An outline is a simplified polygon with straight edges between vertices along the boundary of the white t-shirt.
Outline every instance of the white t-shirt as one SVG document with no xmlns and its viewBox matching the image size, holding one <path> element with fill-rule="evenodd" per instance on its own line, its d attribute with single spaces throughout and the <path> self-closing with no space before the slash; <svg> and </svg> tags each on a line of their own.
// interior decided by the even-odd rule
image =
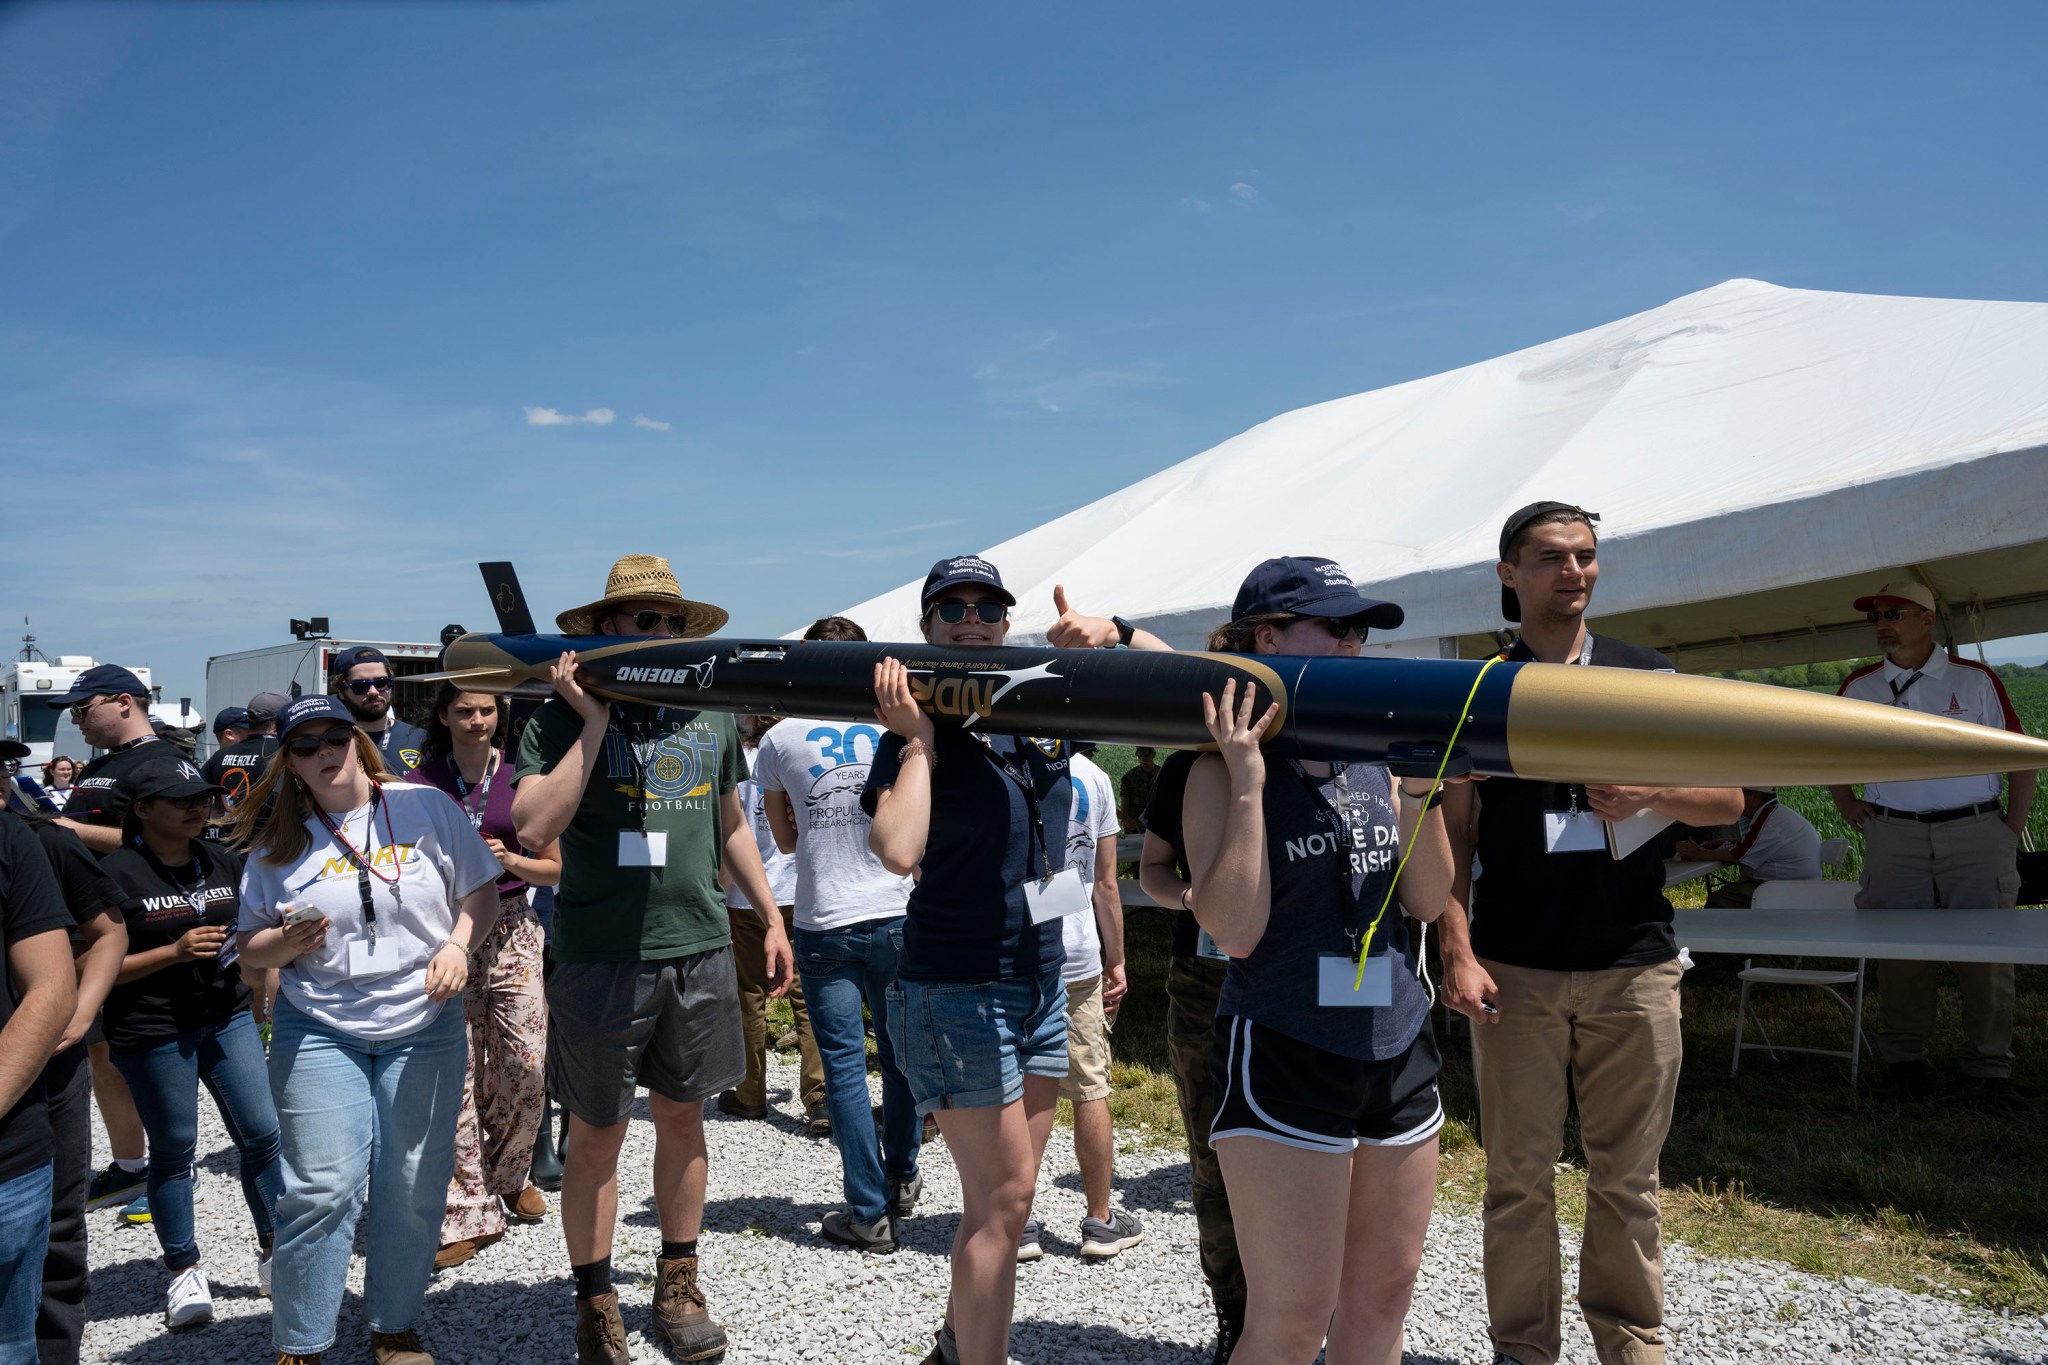
<svg viewBox="0 0 2048 1365">
<path fill-rule="evenodd" d="M 1800 813 L 1774 801 L 1761 808 L 1755 820 L 1745 822 L 1736 852 L 1745 874 L 1759 880 L 1819 880 L 1823 875 L 1820 854 L 1821 839 L 1815 827 Z"/>
<path fill-rule="evenodd" d="M 434 1020 L 443 1003 L 428 1000 L 423 979 L 431 955 L 451 936 L 459 900 L 480 887 L 494 885 L 503 869 L 456 802 L 437 788 L 400 782 L 381 786 L 381 800 L 332 819 L 356 848 L 367 853 L 373 871 L 388 876 L 395 862 L 400 878 L 397 889 L 377 875 L 369 877 L 378 946 L 395 945 L 397 969 L 362 981 L 350 979 L 349 944 L 365 937 L 358 868 L 317 815 L 308 818 L 309 850 L 297 862 L 279 867 L 252 853 L 245 865 L 238 932 L 279 925 L 289 905 L 315 905 L 331 921 L 323 949 L 300 956 L 280 971 L 280 989 L 296 1008 L 331 1028 L 367 1040 L 408 1036 Z"/>
<path fill-rule="evenodd" d="M 1954 657 L 1937 648 L 1918 670 L 1901 669 L 1887 658 L 1849 675 L 1838 695 L 2023 733 L 2023 728 L 1996 673 L 1983 665 Z M 1999 800 L 2002 788 L 2000 774 L 1864 784 L 1863 799 L 1869 803 L 1912 812 L 1947 810 Z"/>
<path fill-rule="evenodd" d="M 1074 788 L 1069 825 L 1067 866 L 1078 869 L 1092 896 L 1098 840 L 1117 837 L 1119 828 L 1114 789 L 1107 774 L 1083 754 L 1072 755 L 1069 776 Z M 1101 940 L 1093 912 L 1065 916 L 1061 921 L 1066 958 L 1061 975 L 1070 985 L 1102 974 Z"/>
<path fill-rule="evenodd" d="M 766 816 L 763 794 L 757 782 L 751 778 L 740 783 L 737 789 L 740 804 L 754 836 L 770 889 L 779 906 L 792 904 L 796 886 L 795 855 L 781 852 L 775 841 L 772 828 Z M 725 889 L 726 904 L 731 908 L 750 909 L 750 901 L 736 884 L 728 884 Z M 758 750 L 743 747 L 750 774 L 756 770 Z"/>
<path fill-rule="evenodd" d="M 757 752 L 756 780 L 764 790 L 782 792 L 789 796 L 797 827 L 795 923 L 811 932 L 829 932 L 861 923 L 904 915 L 913 879 L 890 873 L 868 847 L 871 820 L 860 807 L 860 796 L 884 731 L 874 723 L 786 719 L 764 734 Z"/>
</svg>

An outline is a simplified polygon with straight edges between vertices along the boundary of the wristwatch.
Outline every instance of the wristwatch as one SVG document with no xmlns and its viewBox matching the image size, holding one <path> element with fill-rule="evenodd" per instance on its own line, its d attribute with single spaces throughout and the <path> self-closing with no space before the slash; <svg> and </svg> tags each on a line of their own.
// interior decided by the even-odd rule
<svg viewBox="0 0 2048 1365">
<path fill-rule="evenodd" d="M 1117 629 L 1119 646 L 1129 648 L 1136 628 L 1131 622 L 1119 616 L 1114 616 L 1110 619 Z"/>
</svg>

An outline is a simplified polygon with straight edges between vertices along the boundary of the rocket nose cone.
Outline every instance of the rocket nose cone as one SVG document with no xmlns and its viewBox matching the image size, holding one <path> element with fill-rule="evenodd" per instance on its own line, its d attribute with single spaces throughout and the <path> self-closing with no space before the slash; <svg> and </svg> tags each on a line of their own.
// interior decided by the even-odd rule
<svg viewBox="0 0 2048 1365">
<path fill-rule="evenodd" d="M 1735 786 L 1823 785 L 1949 777 L 2048 767 L 2048 740 L 1896 708 L 1762 684 L 1623 669 L 1530 664 L 1517 671 L 1509 699 L 1507 733 L 1510 760 L 1518 776 L 1542 780 L 1640 785 Z"/>
</svg>

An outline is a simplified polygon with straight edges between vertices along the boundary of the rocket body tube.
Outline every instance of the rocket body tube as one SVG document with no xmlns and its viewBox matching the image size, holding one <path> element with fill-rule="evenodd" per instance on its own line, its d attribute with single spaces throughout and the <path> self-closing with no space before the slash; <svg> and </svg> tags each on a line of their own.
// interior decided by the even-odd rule
<svg viewBox="0 0 2048 1365">
<path fill-rule="evenodd" d="M 1233 680 L 1281 706 L 1265 748 L 1274 755 L 1384 763 L 1403 746 L 1444 746 L 1458 728 L 1457 748 L 1474 773 L 1557 781 L 1699 786 L 1796 785 L 1907 779 L 2048 767 L 2048 742 L 1894 708 L 1756 684 L 1633 670 L 1496 662 L 1483 673 L 1479 661 L 1246 655 L 1015 647 L 948 649 L 914 643 L 693 640 L 470 634 L 449 644 L 441 676 L 468 690 L 537 695 L 549 692 L 550 667 L 564 650 L 577 650 L 581 685 L 607 699 L 682 708 L 830 719 L 874 719 L 873 667 L 887 657 L 904 662 L 916 700 L 938 725 L 983 732 L 1182 748 L 1208 746 L 1201 701 Z"/>
</svg>

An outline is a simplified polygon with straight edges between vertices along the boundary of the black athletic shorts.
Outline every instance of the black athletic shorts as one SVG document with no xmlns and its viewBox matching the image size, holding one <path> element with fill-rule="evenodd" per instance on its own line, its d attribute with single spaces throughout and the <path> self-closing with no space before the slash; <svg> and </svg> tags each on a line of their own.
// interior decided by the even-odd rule
<svg viewBox="0 0 2048 1365">
<path fill-rule="evenodd" d="M 1442 1063 L 1426 1024 L 1403 1054 L 1380 1062 L 1338 1055 L 1297 1040 L 1241 1017 L 1221 1016 L 1217 1022 L 1214 1068 L 1219 1101 L 1210 1136 L 1213 1145 L 1234 1137 L 1257 1137 L 1301 1148 L 1343 1154 L 1361 1145 L 1404 1146 L 1423 1142 L 1437 1133 L 1445 1119 L 1435 1082 Z"/>
</svg>

